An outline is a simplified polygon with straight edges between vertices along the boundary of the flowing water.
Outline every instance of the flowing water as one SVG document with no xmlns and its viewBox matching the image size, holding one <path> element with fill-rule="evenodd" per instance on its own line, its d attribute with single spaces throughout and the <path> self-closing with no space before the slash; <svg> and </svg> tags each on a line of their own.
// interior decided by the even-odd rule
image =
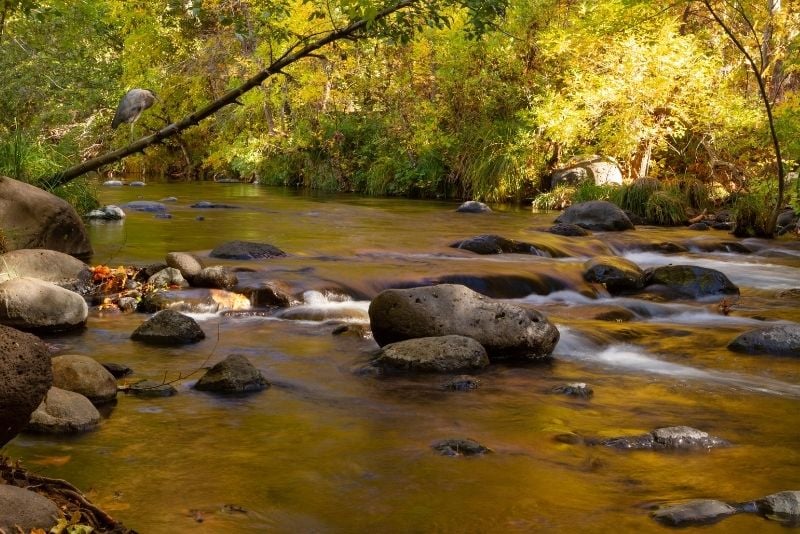
<svg viewBox="0 0 800 534">
<path fill-rule="evenodd" d="M 233 316 L 209 312 L 193 314 L 208 335 L 202 343 L 178 348 L 152 348 L 128 339 L 145 315 L 92 314 L 83 333 L 49 339 L 61 353 L 79 353 L 133 367 L 136 379 L 168 380 L 236 352 L 247 356 L 274 385 L 268 390 L 245 397 L 219 397 L 191 389 L 197 375 L 177 383 L 178 396 L 146 400 L 121 394 L 97 431 L 73 437 L 21 435 L 5 451 L 45 475 L 71 480 L 119 520 L 142 533 L 271 531 L 278 532 L 623 532 L 662 530 L 647 514 L 658 503 L 697 497 L 742 501 L 779 491 L 800 489 L 800 364 L 796 359 L 734 354 L 724 347 L 736 334 L 769 321 L 800 321 L 800 301 L 775 298 L 778 290 L 800 286 L 800 249 L 795 242 L 745 241 L 754 254 L 729 253 L 708 243 L 731 239 L 724 233 L 650 228 L 578 239 L 542 233 L 554 217 L 513 208 L 480 215 L 456 213 L 449 203 L 302 194 L 252 185 L 200 183 L 102 189 L 101 201 L 112 204 L 174 196 L 169 220 L 130 210 L 124 223 L 92 224 L 93 262 L 115 265 L 159 263 L 170 250 L 205 254 L 222 241 L 243 240 L 271 243 L 291 254 L 285 258 L 223 264 L 249 268 L 237 274 L 244 285 L 279 279 L 303 297 L 307 320 L 293 320 L 269 314 Z M 494 297 L 535 304 L 558 326 L 562 336 L 551 362 L 536 364 L 494 364 L 480 374 L 481 388 L 471 392 L 440 391 L 444 376 L 370 377 L 355 372 L 377 346 L 371 339 L 330 334 L 341 321 L 366 324 L 368 300 L 384 288 L 457 281 Z M 582 262 L 596 254 L 619 254 L 644 266 L 685 263 L 721 269 L 743 292 L 729 316 L 720 315 L 714 302 L 662 302 L 640 298 L 614 298 L 581 280 Z M 688 453 L 627 452 L 556 441 L 565 432 L 600 438 L 636 434 L 671 425 L 689 425 L 732 441 L 733 448 Z M 532 243 L 558 257 L 515 255 L 481 256 L 448 247 L 455 241 L 488 232 Z M 493 454 L 470 458 L 439 457 L 429 446 L 438 439 L 469 437 L 493 449 Z M 723 532 L 784 530 L 780 525 L 742 514 L 708 529 Z M 552 387 L 573 381 L 589 383 L 596 393 L 591 400 L 580 400 L 550 393 Z M 655 254 L 648 245 L 665 241 L 690 244 L 690 252 L 674 255 Z M 236 209 L 196 209 L 189 206 L 200 199 L 235 205 Z M 633 315 L 630 321 L 594 319 L 601 312 Z"/>
</svg>

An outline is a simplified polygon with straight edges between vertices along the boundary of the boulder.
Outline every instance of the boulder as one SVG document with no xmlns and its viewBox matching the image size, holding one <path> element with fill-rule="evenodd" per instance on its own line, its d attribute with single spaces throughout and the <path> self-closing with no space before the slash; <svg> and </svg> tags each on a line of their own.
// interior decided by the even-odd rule
<svg viewBox="0 0 800 534">
<path fill-rule="evenodd" d="M 707 231 L 711 228 L 707 223 L 703 222 L 698 222 L 696 223 L 690 224 L 687 229 L 689 230 L 698 231 Z"/>
<path fill-rule="evenodd" d="M 253 305 L 257 307 L 271 306 L 284 307 L 289 307 L 299 302 L 292 294 L 291 288 L 285 283 L 278 281 L 268 281 L 261 283 L 255 287 L 246 287 L 243 291 L 250 299 Z"/>
<path fill-rule="evenodd" d="M 471 439 L 454 438 L 441 440 L 433 443 L 431 447 L 440 454 L 444 456 L 475 456 L 493 452 L 488 448 Z"/>
<path fill-rule="evenodd" d="M 192 285 L 196 287 L 200 287 L 222 289 L 231 289 L 238 284 L 238 279 L 236 275 L 225 268 L 221 266 L 205 267 L 191 278 Z"/>
<path fill-rule="evenodd" d="M 597 200 L 575 204 L 567 208 L 555 221 L 556 223 L 573 224 L 592 231 L 621 231 L 634 229 L 634 225 L 623 211 L 611 202 Z"/>
<path fill-rule="evenodd" d="M 585 229 L 575 224 L 559 223 L 547 228 L 547 232 L 557 235 L 572 237 L 581 237 L 591 235 L 591 233 Z"/>
<path fill-rule="evenodd" d="M 115 377 L 102 365 L 88 356 L 76 355 L 61 355 L 52 358 L 53 374 L 53 385 L 61 389 L 78 393 L 86 397 L 94 404 L 101 404 L 116 400 L 117 386 Z"/>
<path fill-rule="evenodd" d="M 115 205 L 107 205 L 89 212 L 86 216 L 89 219 L 95 220 L 116 221 L 121 220 L 125 218 L 125 212 L 119 207 Z"/>
<path fill-rule="evenodd" d="M 68 330 L 83 326 L 88 316 L 88 306 L 80 295 L 51 283 L 32 278 L 16 278 L 0 283 L 0 323 L 24 330 L 44 332 L 56 332 Z"/>
<path fill-rule="evenodd" d="M 727 345 L 731 351 L 753 354 L 762 354 L 800 357 L 800 324 L 784 324 L 754 329 L 743 333 L 738 336 Z"/>
<path fill-rule="evenodd" d="M 113 377 L 117 379 L 125 377 L 133 373 L 133 370 L 128 366 L 123 364 L 111 362 L 106 362 L 101 364 L 106 370 L 110 372 Z"/>
<path fill-rule="evenodd" d="M 245 356 L 237 354 L 232 354 L 211 367 L 195 385 L 195 389 L 223 393 L 242 393 L 259 391 L 268 388 L 270 384 L 258 369 L 253 366 Z"/>
<path fill-rule="evenodd" d="M 644 287 L 645 273 L 633 262 L 624 258 L 615 256 L 598 256 L 584 263 L 583 278 L 589 282 L 603 284 L 611 294 L 637 291 Z"/>
<path fill-rule="evenodd" d="M 0 532 L 13 533 L 22 532 L 26 533 L 35 531 L 48 532 L 56 525 L 61 514 L 59 509 L 54 502 L 39 494 L 23 488 L 8 484 L 0 484 Z"/>
<path fill-rule="evenodd" d="M 208 209 L 238 209 L 239 206 L 217 203 L 206 201 L 200 201 L 190 206 L 191 208 Z"/>
<path fill-rule="evenodd" d="M 484 255 L 506 253 L 528 254 L 549 257 L 563 257 L 566 255 L 555 248 L 542 245 L 536 245 L 509 239 L 496 235 L 491 235 L 490 234 L 477 236 L 456 242 L 449 246 L 460 249 L 468 250 L 475 253 Z"/>
<path fill-rule="evenodd" d="M 0 449 L 28 424 L 32 412 L 41 404 L 52 383 L 53 379 L 49 348 L 36 336 L 12 328 L 0 325 Z"/>
<path fill-rule="evenodd" d="M 247 260 L 256 259 L 264 259 L 287 256 L 285 252 L 270 244 L 240 241 L 230 241 L 222 244 L 214 248 L 210 253 L 211 257 L 227 259 Z"/>
<path fill-rule="evenodd" d="M 164 288 L 175 287 L 182 288 L 189 287 L 189 283 L 184 278 L 179 270 L 175 268 L 168 267 L 152 275 L 148 280 L 148 284 L 152 285 L 155 288 Z"/>
<path fill-rule="evenodd" d="M 183 277 L 188 279 L 198 274 L 203 268 L 200 262 L 195 257 L 190 254 L 181 252 L 171 252 L 166 255 L 166 263 L 169 267 L 174 268 L 179 270 Z"/>
<path fill-rule="evenodd" d="M 652 286 L 663 286 L 669 296 L 695 298 L 723 295 L 739 295 L 739 288 L 729 280 L 726 275 L 716 270 L 697 266 L 683 265 L 668 265 L 646 270 L 645 284 L 648 290 L 653 290 Z"/>
<path fill-rule="evenodd" d="M 653 519 L 665 525 L 676 527 L 683 527 L 697 525 L 706 525 L 715 523 L 739 512 L 736 508 L 722 501 L 705 499 L 700 499 L 663 507 L 652 513 Z"/>
<path fill-rule="evenodd" d="M 61 252 L 43 249 L 19 249 L 0 255 L 0 283 L 13 278 L 22 277 L 35 278 L 61 286 L 71 290 L 82 290 L 91 280 L 92 274 L 87 265 L 74 257 Z"/>
<path fill-rule="evenodd" d="M 159 312 L 139 326 L 130 337 L 134 340 L 155 345 L 179 345 L 197 342 L 205 338 L 205 334 L 195 320 L 178 312 L 167 309 Z"/>
<path fill-rule="evenodd" d="M 402 371 L 435 372 L 459 372 L 480 369 L 490 364 L 486 351 L 481 344 L 471 338 L 458 335 L 445 335 L 447 336 L 415 338 L 389 344 L 383 347 L 372 361 L 373 365 L 386 369 Z"/>
<path fill-rule="evenodd" d="M 466 201 L 459 206 L 456 210 L 456 212 L 467 213 L 486 213 L 492 211 L 490 207 L 484 203 L 476 201 Z"/>
<path fill-rule="evenodd" d="M 798 216 L 792 208 L 786 208 L 778 215 L 777 220 L 777 226 L 784 227 L 796 221 Z"/>
<path fill-rule="evenodd" d="M 380 346 L 408 339 L 450 335 L 460 335 L 473 338 L 481 344 L 492 359 L 513 358 L 538 359 L 551 354 L 559 338 L 558 330 L 545 317 L 535 310 L 500 301 L 494 301 L 462 285 L 441 284 L 434 286 L 385 290 L 375 297 L 369 307 L 369 317 L 374 337 Z"/>
<path fill-rule="evenodd" d="M 591 180 L 595 185 L 614 184 L 620 185 L 623 183 L 621 170 L 613 159 L 607 157 L 597 156 L 590 156 L 590 157 L 571 162 L 567 167 L 554 171 L 551 177 L 551 186 L 555 187 L 559 185 L 576 185 L 587 180 Z"/>
<path fill-rule="evenodd" d="M 88 259 L 93 252 L 87 233 L 81 219 L 69 203 L 34 186 L 9 178 L 0 176 L 0 225 L 5 241 L 6 250 L 42 248 L 62 252 L 83 259 Z"/>
<path fill-rule="evenodd" d="M 58 434 L 83 432 L 95 429 L 100 423 L 100 414 L 90 400 L 78 393 L 68 391 L 55 387 L 51 387 L 44 400 L 32 415 L 26 430 L 34 432 Z"/>
<path fill-rule="evenodd" d="M 685 426 L 675 426 L 656 429 L 647 434 L 635 436 L 626 436 L 602 440 L 599 444 L 620 449 L 650 449 L 654 450 L 675 449 L 685 450 L 698 449 L 707 449 L 730 446 L 729 442 L 721 438 L 715 437 L 697 429 Z"/>
<path fill-rule="evenodd" d="M 800 491 L 785 491 L 773 494 L 755 501 L 759 513 L 769 518 L 795 525 L 800 524 Z"/>
</svg>

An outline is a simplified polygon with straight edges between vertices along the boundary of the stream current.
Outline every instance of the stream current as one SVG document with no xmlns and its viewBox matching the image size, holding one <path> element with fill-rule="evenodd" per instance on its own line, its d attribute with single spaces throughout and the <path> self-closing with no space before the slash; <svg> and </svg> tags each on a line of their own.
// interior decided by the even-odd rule
<svg viewBox="0 0 800 534">
<path fill-rule="evenodd" d="M 141 399 L 121 393 L 96 431 L 72 437 L 22 434 L 5 451 L 43 475 L 70 480 L 116 518 L 141 533 L 180 532 L 644 532 L 664 529 L 649 518 L 649 509 L 660 503 L 697 497 L 741 502 L 779 491 L 800 489 L 800 364 L 796 359 L 735 354 L 725 347 L 738 333 L 775 321 L 800 321 L 800 298 L 776 298 L 780 290 L 800 287 L 800 246 L 797 241 L 736 240 L 754 251 L 749 254 L 727 252 L 728 233 L 645 227 L 621 234 L 597 233 L 589 237 L 562 237 L 543 232 L 555 216 L 502 207 L 489 214 L 460 214 L 451 203 L 307 194 L 246 184 L 191 183 L 100 189 L 104 205 L 177 197 L 166 204 L 170 219 L 128 209 L 123 223 L 92 223 L 93 266 L 161 263 L 169 251 L 195 252 L 206 263 L 248 268 L 237 273 L 243 286 L 273 279 L 287 284 L 307 308 L 304 321 L 277 317 L 274 313 L 233 315 L 201 310 L 191 314 L 208 335 L 201 343 L 175 348 L 149 347 L 132 341 L 129 336 L 147 315 L 91 312 L 86 331 L 47 339 L 62 354 L 81 354 L 130 366 L 135 374 L 123 381 L 171 379 L 234 353 L 244 354 L 274 385 L 248 397 L 220 397 L 191 389 L 198 375 L 176 383 L 177 397 Z M 378 346 L 371 339 L 331 334 L 342 321 L 367 325 L 368 301 L 383 289 L 440 282 L 462 283 L 490 296 L 534 304 L 558 327 L 562 337 L 550 362 L 535 364 L 494 363 L 478 375 L 482 387 L 470 392 L 442 391 L 439 386 L 449 377 L 437 375 L 370 377 L 355 372 Z M 720 270 L 739 286 L 742 294 L 727 317 L 717 312 L 718 300 L 660 302 L 635 296 L 615 297 L 581 279 L 583 262 L 598 254 L 619 254 L 644 267 L 671 264 L 699 265 Z M 617 450 L 556 441 L 565 432 L 606 439 L 673 425 L 690 425 L 733 442 L 732 448 L 685 453 Z M 489 233 L 535 244 L 562 257 L 510 254 L 483 256 L 449 247 L 454 241 Z M 289 257 L 250 261 L 218 261 L 207 257 L 209 250 L 230 239 L 270 243 L 289 253 Z M 494 453 L 472 458 L 437 456 L 430 444 L 450 437 L 471 438 L 491 448 Z M 722 532 L 783 532 L 785 528 L 752 515 L 738 515 L 707 529 Z M 551 393 L 554 386 L 584 381 L 595 390 L 589 401 Z M 686 245 L 689 252 L 665 255 L 648 250 L 664 241 Z M 202 199 L 236 208 L 200 209 L 189 207 Z"/>
</svg>

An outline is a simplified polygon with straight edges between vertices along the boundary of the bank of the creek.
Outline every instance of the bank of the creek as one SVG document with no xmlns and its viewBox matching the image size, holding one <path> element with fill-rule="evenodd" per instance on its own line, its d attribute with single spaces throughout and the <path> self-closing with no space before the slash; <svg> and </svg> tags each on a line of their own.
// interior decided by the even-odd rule
<svg viewBox="0 0 800 534">
<path fill-rule="evenodd" d="M 290 255 L 261 261 L 223 261 L 252 271 L 238 273 L 241 284 L 280 279 L 305 300 L 314 317 L 341 317 L 365 325 L 368 301 L 383 289 L 440 281 L 459 282 L 491 295 L 537 305 L 557 326 L 562 335 L 551 362 L 535 364 L 492 364 L 478 375 L 480 388 L 466 392 L 440 390 L 447 376 L 373 377 L 354 372 L 378 346 L 370 339 L 332 335 L 336 321 L 279 319 L 272 315 L 230 316 L 207 312 L 192 313 L 208 335 L 203 342 L 179 348 L 153 348 L 129 339 L 146 314 L 91 313 L 85 332 L 47 339 L 62 353 L 87 354 L 102 362 L 122 362 L 136 371 L 128 380 L 172 378 L 232 353 L 245 354 L 274 386 L 246 397 L 223 398 L 192 389 L 196 376 L 177 384 L 177 397 L 143 399 L 121 394 L 96 431 L 70 438 L 22 434 L 5 451 L 44 475 L 70 480 L 113 516 L 140 532 L 638 532 L 662 530 L 648 515 L 654 504 L 701 497 L 738 503 L 780 491 L 800 489 L 800 363 L 797 359 L 736 354 L 725 347 L 737 334 L 772 321 L 800 321 L 800 298 L 776 298 L 778 291 L 800 286 L 800 246 L 797 241 L 739 240 L 753 253 L 702 252 L 709 243 L 733 240 L 726 232 L 640 227 L 630 232 L 566 238 L 538 231 L 551 225 L 555 214 L 532 214 L 524 209 L 499 209 L 487 214 L 460 214 L 451 203 L 309 195 L 245 184 L 200 183 L 101 188 L 101 201 L 109 204 L 177 197 L 165 204 L 171 219 L 127 209 L 125 222 L 92 223 L 93 264 L 143 264 L 161 262 L 169 251 L 189 251 L 203 257 L 216 245 L 233 239 L 271 243 Z M 730 316 L 721 315 L 714 300 L 657 302 L 634 296 L 614 298 L 581 278 L 583 262 L 598 254 L 619 254 L 644 267 L 688 263 L 721 270 L 741 289 Z M 658 427 L 689 425 L 730 441 L 732 447 L 690 452 L 624 451 L 555 439 L 566 433 L 598 438 L 641 434 Z M 494 234 L 559 250 L 561 258 L 512 254 L 481 256 L 448 245 L 478 234 Z M 439 456 L 431 447 L 434 441 L 470 437 L 495 452 L 472 458 Z M 722 532 L 784 532 L 780 524 L 744 513 L 708 528 Z M 551 393 L 555 386 L 585 381 L 595 392 L 589 400 Z M 664 241 L 687 245 L 688 252 L 667 255 L 647 250 Z M 203 199 L 235 208 L 190 208 Z M 613 312 L 608 320 L 594 319 L 600 312 Z"/>
</svg>

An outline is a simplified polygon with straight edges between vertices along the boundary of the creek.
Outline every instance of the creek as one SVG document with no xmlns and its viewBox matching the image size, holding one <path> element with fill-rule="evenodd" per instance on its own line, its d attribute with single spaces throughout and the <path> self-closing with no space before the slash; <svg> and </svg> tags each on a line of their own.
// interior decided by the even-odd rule
<svg viewBox="0 0 800 534">
<path fill-rule="evenodd" d="M 145 314 L 91 313 L 86 331 L 47 339 L 61 352 L 129 365 L 136 374 L 125 380 L 174 378 L 233 353 L 244 354 L 274 385 L 263 392 L 241 397 L 221 397 L 191 389 L 198 375 L 176 383 L 177 397 L 147 399 L 120 394 L 97 431 L 71 437 L 22 434 L 5 451 L 42 475 L 67 479 L 127 526 L 142 533 L 270 531 L 275 532 L 641 532 L 662 530 L 648 515 L 653 504 L 691 498 L 743 501 L 800 486 L 800 363 L 796 359 L 736 354 L 725 347 L 737 334 L 770 321 L 800 321 L 800 299 L 775 298 L 780 290 L 800 287 L 800 246 L 797 241 L 736 240 L 754 251 L 749 254 L 727 252 L 728 233 L 644 227 L 625 233 L 566 238 L 543 232 L 555 217 L 510 207 L 487 214 L 457 214 L 453 203 L 313 194 L 246 184 L 152 184 L 142 187 L 101 188 L 103 204 L 177 197 L 167 205 L 171 219 L 131 210 L 123 223 L 94 223 L 89 226 L 95 252 L 92 264 L 121 265 L 159 263 L 169 251 L 198 253 L 206 263 L 248 268 L 237 273 L 243 285 L 279 279 L 303 297 L 307 320 L 280 319 L 271 313 L 232 315 L 200 310 L 191 314 L 207 333 L 204 342 L 177 348 L 153 348 L 128 339 Z M 491 296 L 535 304 L 562 332 L 552 360 L 537 364 L 494 363 L 479 375 L 481 388 L 468 392 L 442 391 L 439 386 L 448 377 L 427 375 L 372 377 L 355 372 L 378 346 L 371 339 L 331 334 L 340 321 L 365 324 L 368 301 L 384 288 L 428 284 L 438 281 L 462 283 Z M 707 266 L 724 272 L 742 291 L 729 316 L 720 314 L 715 300 L 659 302 L 653 298 L 615 297 L 581 279 L 583 262 L 597 254 L 619 254 L 644 267 L 673 263 Z M 693 426 L 733 442 L 732 448 L 687 452 L 626 451 L 559 442 L 554 437 L 566 433 L 607 438 L 675 425 Z M 449 247 L 450 243 L 480 234 L 492 234 L 537 244 L 564 257 L 511 254 L 483 256 Z M 230 239 L 270 243 L 288 252 L 289 257 L 250 261 L 217 261 L 206 257 L 211 248 Z M 430 444 L 450 437 L 471 438 L 493 449 L 491 454 L 471 458 L 438 456 Z M 722 531 L 784 532 L 784 527 L 752 515 L 738 515 L 710 528 Z M 584 381 L 595 390 L 589 401 L 551 393 L 556 385 Z M 688 245 L 689 252 L 665 255 L 648 250 L 664 241 Z M 237 207 L 200 209 L 189 207 L 201 199 Z M 632 320 L 597 320 L 598 314 L 611 311 Z"/>
</svg>

